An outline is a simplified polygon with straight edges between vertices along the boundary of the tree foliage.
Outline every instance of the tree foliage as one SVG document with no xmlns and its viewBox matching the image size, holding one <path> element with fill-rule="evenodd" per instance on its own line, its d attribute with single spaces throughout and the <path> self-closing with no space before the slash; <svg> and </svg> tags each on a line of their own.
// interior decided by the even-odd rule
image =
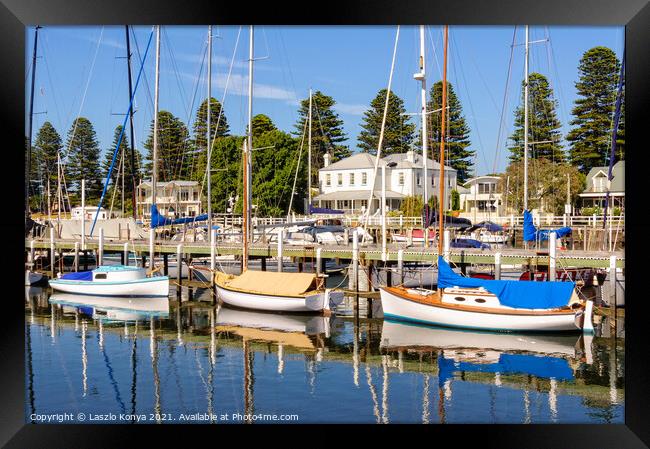
<svg viewBox="0 0 650 449">
<path fill-rule="evenodd" d="M 99 160 L 100 152 L 99 146 L 94 129 L 91 122 L 86 118 L 82 117 L 78 117 L 73 123 L 68 133 L 66 146 L 67 150 L 67 179 L 71 181 L 76 191 L 80 191 L 82 178 L 86 180 L 86 199 L 98 199 L 101 193 L 103 183 Z"/>
<path fill-rule="evenodd" d="M 312 174 L 312 185 L 316 185 L 318 181 L 318 170 L 323 167 L 323 157 L 325 153 L 330 153 L 333 162 L 350 156 L 351 152 L 348 146 L 341 144 L 347 140 L 343 127 L 343 121 L 334 109 L 336 102 L 331 96 L 326 95 L 320 91 L 312 93 L 312 150 L 311 154 Z M 304 133 L 304 140 L 305 154 L 303 158 L 307 166 L 308 138 L 309 97 L 302 100 L 298 111 L 299 117 L 292 134 L 298 138 L 299 145 Z"/>
<path fill-rule="evenodd" d="M 472 159 L 476 151 L 469 149 L 471 143 L 469 138 L 470 130 L 462 111 L 462 106 L 450 82 L 447 82 L 447 103 L 448 107 L 445 142 L 445 158 L 446 164 L 457 170 L 458 179 L 463 182 L 469 178 L 473 164 Z M 434 160 L 440 161 L 441 122 L 441 111 L 428 113 L 428 144 Z M 434 84 L 430 90 L 430 99 L 427 105 L 428 111 L 436 111 L 442 107 L 442 80 Z"/>
<path fill-rule="evenodd" d="M 132 169 L 132 156 L 126 132 L 122 137 L 111 176 L 111 180 L 109 186 L 108 195 L 112 195 L 114 187 L 118 185 L 118 189 L 121 193 L 122 177 L 122 158 L 124 158 L 124 165 L 123 169 L 125 178 L 124 183 L 125 199 L 130 198 L 133 190 Z M 114 138 L 111 147 L 107 148 L 102 166 L 104 180 L 106 179 L 120 135 L 122 131 L 122 126 L 118 125 L 114 132 Z M 135 149 L 135 167 L 136 179 L 139 179 L 139 174 L 141 169 L 142 157 L 139 151 Z"/>
<path fill-rule="evenodd" d="M 413 217 L 417 217 L 422 215 L 423 207 L 423 197 L 420 195 L 414 195 L 404 197 L 400 206 L 400 210 L 404 216 Z M 430 199 L 433 198 L 437 198 L 433 195 Z"/>
<path fill-rule="evenodd" d="M 545 159 L 537 159 L 530 162 L 534 171 L 534 176 L 529 169 L 528 187 L 529 197 L 528 205 L 529 209 L 538 209 L 558 215 L 563 214 L 567 197 L 566 193 L 568 179 L 570 179 L 570 197 L 572 205 L 584 189 L 585 183 L 585 176 L 575 167 L 567 163 L 558 163 Z M 501 177 L 498 189 L 503 195 L 503 201 L 507 204 L 509 209 L 519 212 L 523 211 L 523 197 L 524 181 L 523 170 L 524 166 L 523 161 L 511 162 L 506 171 Z"/>
<path fill-rule="evenodd" d="M 566 159 L 560 142 L 561 136 L 561 125 L 556 112 L 557 102 L 554 98 L 548 80 L 544 75 L 532 72 L 529 76 L 529 101 L 528 105 L 529 113 L 528 129 L 529 159 L 543 158 L 557 162 L 562 162 Z M 525 80 L 522 84 L 522 102 L 515 112 L 515 130 L 511 137 L 512 144 L 509 148 L 511 153 L 509 161 L 514 162 L 523 159 L 524 143 L 524 104 Z"/>
<path fill-rule="evenodd" d="M 579 73 L 579 80 L 575 84 L 578 95 L 572 111 L 574 118 L 570 123 L 573 127 L 567 136 L 570 146 L 569 156 L 572 164 L 578 167 L 585 175 L 591 168 L 606 164 L 611 147 L 612 124 L 620 67 L 620 63 L 614 52 L 608 48 L 600 46 L 586 51 L 580 61 L 578 69 Z M 618 145 L 619 151 L 618 155 L 619 159 L 624 159 L 624 119 L 619 126 Z"/>
<path fill-rule="evenodd" d="M 157 182 L 165 182 L 177 179 L 189 179 L 195 164 L 195 156 L 189 137 L 189 132 L 185 124 L 171 113 L 167 111 L 159 111 L 158 116 L 158 163 Z M 147 151 L 146 164 L 145 163 L 146 176 L 151 177 L 153 165 L 153 129 L 154 123 L 152 119 L 149 135 L 144 146 Z"/>
<path fill-rule="evenodd" d="M 414 140 L 415 124 L 411 123 L 409 117 L 405 115 L 404 101 L 391 91 L 390 93 L 382 149 L 382 156 L 397 153 L 404 153 L 409 150 Z M 368 110 L 364 113 L 361 132 L 358 138 L 358 147 L 364 152 L 376 155 L 384 111 L 387 89 L 382 89 L 372 101 Z"/>
</svg>

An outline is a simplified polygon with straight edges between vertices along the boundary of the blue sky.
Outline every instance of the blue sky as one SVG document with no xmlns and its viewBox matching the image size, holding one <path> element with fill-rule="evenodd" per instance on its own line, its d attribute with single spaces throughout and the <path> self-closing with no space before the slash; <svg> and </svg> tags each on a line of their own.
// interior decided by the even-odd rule
<svg viewBox="0 0 650 449">
<path fill-rule="evenodd" d="M 396 27 L 387 26 L 255 26 L 255 62 L 253 112 L 267 114 L 280 129 L 293 131 L 300 99 L 307 97 L 309 88 L 320 90 L 334 98 L 348 138 L 347 144 L 355 151 L 363 113 L 379 90 L 387 86 Z M 53 124 L 64 140 L 74 118 L 79 115 L 92 120 L 103 152 L 111 146 L 115 127 L 123 122 L 128 105 L 124 27 L 45 27 L 40 30 L 35 95 L 34 137 L 45 119 Z M 507 159 L 506 138 L 511 134 L 514 112 L 520 101 L 520 88 L 524 73 L 524 46 L 519 44 L 514 50 L 510 85 L 506 92 L 506 85 L 514 26 L 451 26 L 450 33 L 448 80 L 453 83 L 471 130 L 470 138 L 476 157 L 477 175 L 504 170 Z M 550 40 L 530 45 L 530 72 L 537 71 L 549 77 L 558 103 L 558 114 L 565 134 L 569 130 L 580 56 L 587 50 L 598 45 L 610 47 L 621 57 L 625 30 L 621 27 L 550 27 L 532 26 L 529 40 Z M 207 42 L 207 26 L 165 26 L 162 30 L 159 109 L 170 111 L 191 126 L 198 105 L 207 95 L 206 62 L 200 72 Z M 224 110 L 233 133 L 243 134 L 247 118 L 247 95 L 249 30 L 246 26 L 214 26 L 212 95 L 220 101 L 225 98 Z M 409 112 L 419 111 L 420 84 L 412 78 L 418 69 L 419 31 L 416 26 L 401 26 L 392 90 L 403 99 Z M 154 40 L 144 65 L 143 78 L 136 94 L 135 134 L 137 147 L 142 151 L 153 115 L 153 96 L 155 51 Z M 442 77 L 442 26 L 426 26 L 427 88 Z M 136 43 L 143 56 L 152 26 L 137 26 L 132 41 L 134 83 L 140 66 Z M 26 90 L 28 96 L 34 31 L 32 27 L 27 31 Z M 524 43 L 524 26 L 517 27 L 516 44 Z M 505 95 L 507 99 L 503 126 L 499 137 L 501 112 Z M 225 97 L 224 91 L 231 60 L 233 65 Z"/>
</svg>

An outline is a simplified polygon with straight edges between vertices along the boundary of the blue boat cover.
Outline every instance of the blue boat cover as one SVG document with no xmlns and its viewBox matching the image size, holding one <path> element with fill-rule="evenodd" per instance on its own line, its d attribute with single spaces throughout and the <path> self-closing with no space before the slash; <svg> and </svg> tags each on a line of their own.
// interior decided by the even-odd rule
<svg viewBox="0 0 650 449">
<path fill-rule="evenodd" d="M 457 239 L 459 238 L 451 240 L 450 246 L 454 248 L 470 248 L 489 249 L 490 247 L 489 245 L 474 239 Z"/>
<path fill-rule="evenodd" d="M 92 271 L 83 271 L 81 272 L 75 272 L 63 274 L 59 279 L 68 280 L 93 281 L 93 276 Z"/>
<path fill-rule="evenodd" d="M 476 224 L 466 231 L 470 232 L 476 229 L 481 228 L 485 228 L 487 231 L 492 232 L 499 232 L 503 231 L 503 227 L 493 222 L 489 221 L 483 221 L 477 224 Z"/>
<path fill-rule="evenodd" d="M 344 214 L 343 210 L 330 209 L 326 208 L 319 208 L 315 207 L 311 204 L 309 207 L 309 213 L 312 214 Z"/>
<path fill-rule="evenodd" d="M 153 228 L 161 226 L 174 225 L 180 224 L 193 223 L 197 221 L 203 221 L 208 219 L 208 214 L 205 214 L 194 217 L 187 217 L 175 219 L 170 219 L 166 218 L 160 214 L 155 203 L 151 207 L 151 227 Z"/>
<path fill-rule="evenodd" d="M 453 378 L 453 371 L 480 372 L 485 372 L 507 374 L 528 374 L 533 375 L 539 378 L 553 379 L 564 381 L 569 381 L 574 379 L 574 374 L 567 360 L 559 357 L 554 357 L 542 355 L 520 354 L 501 353 L 497 363 L 484 364 L 467 362 L 456 362 L 441 355 L 438 360 L 439 368 L 439 379 L 441 386 L 448 379 Z"/>
<path fill-rule="evenodd" d="M 573 231 L 570 227 L 564 227 L 553 230 L 537 230 L 533 222 L 532 214 L 527 209 L 524 212 L 523 240 L 528 242 L 535 241 L 539 238 L 540 241 L 548 240 L 550 233 L 555 233 L 557 238 L 561 238 L 569 234 Z"/>
<path fill-rule="evenodd" d="M 482 287 L 498 297 L 500 304 L 508 307 L 528 309 L 548 309 L 561 307 L 567 305 L 574 290 L 575 282 L 546 281 L 548 282 L 509 280 L 490 280 L 464 277 L 454 272 L 447 262 L 439 255 L 438 260 L 439 269 L 438 276 L 438 288 L 463 287 Z"/>
</svg>

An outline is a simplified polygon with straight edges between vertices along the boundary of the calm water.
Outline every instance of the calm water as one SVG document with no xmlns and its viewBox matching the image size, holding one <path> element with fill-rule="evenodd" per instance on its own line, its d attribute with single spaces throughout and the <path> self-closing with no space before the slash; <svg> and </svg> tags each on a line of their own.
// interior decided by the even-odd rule
<svg viewBox="0 0 650 449">
<path fill-rule="evenodd" d="M 580 335 L 538 336 L 479 333 L 408 325 L 376 319 L 359 319 L 343 316 L 323 317 L 268 314 L 212 306 L 204 301 L 183 302 L 181 307 L 166 300 L 107 299 L 96 301 L 88 297 L 55 294 L 50 297 L 49 289 L 26 288 L 26 406 L 26 421 L 53 422 L 235 423 L 254 422 L 346 423 L 622 423 L 624 418 L 624 339 L 599 336 L 601 327 L 608 334 L 609 324 L 601 323 L 596 337 L 585 338 Z"/>
</svg>

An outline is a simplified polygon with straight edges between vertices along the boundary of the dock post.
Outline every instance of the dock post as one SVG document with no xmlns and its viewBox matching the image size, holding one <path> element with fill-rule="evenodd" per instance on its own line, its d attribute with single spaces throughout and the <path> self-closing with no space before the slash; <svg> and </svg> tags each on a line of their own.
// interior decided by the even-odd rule
<svg viewBox="0 0 650 449">
<path fill-rule="evenodd" d="M 156 229 L 152 228 L 149 231 L 149 248 L 150 258 L 149 265 L 151 271 L 155 268 L 155 230 Z"/>
<path fill-rule="evenodd" d="M 388 287 L 392 287 L 392 268 L 389 264 L 386 270 L 386 286 Z"/>
<path fill-rule="evenodd" d="M 429 247 L 429 230 L 430 229 L 426 228 L 423 230 L 424 242 L 424 247 L 427 248 Z"/>
<path fill-rule="evenodd" d="M 444 244 L 443 248 L 444 254 L 444 259 L 448 262 L 449 262 L 450 252 L 450 231 L 445 229 L 444 234 Z"/>
<path fill-rule="evenodd" d="M 318 276 L 322 275 L 323 274 L 321 268 L 322 258 L 321 253 L 322 247 L 321 249 L 320 247 L 316 249 L 316 271 Z"/>
<path fill-rule="evenodd" d="M 214 272 L 216 269 L 216 229 L 211 229 L 210 232 L 210 253 L 211 257 L 210 264 L 211 272 Z M 211 282 L 211 286 L 214 282 L 212 278 Z M 179 268 L 180 266 L 180 260 L 179 262 Z"/>
<path fill-rule="evenodd" d="M 407 244 L 409 247 L 413 245 L 413 229 L 411 228 L 409 229 L 407 229 Z"/>
<path fill-rule="evenodd" d="M 179 302 L 180 302 L 182 282 L 182 269 L 179 268 L 177 271 L 177 297 L 179 298 Z M 178 244 L 176 249 L 177 263 L 179 267 L 182 267 L 182 260 L 183 246 L 182 244 Z M 180 304 L 179 307 L 180 309 Z"/>
<path fill-rule="evenodd" d="M 261 260 L 261 271 L 267 271 L 267 264 L 266 257 L 262 257 Z"/>
<path fill-rule="evenodd" d="M 75 272 L 79 272 L 79 242 L 75 242 L 74 247 L 74 257 L 73 268 Z"/>
<path fill-rule="evenodd" d="M 495 252 L 495 264 L 494 279 L 496 280 L 500 280 L 501 278 L 501 253 L 497 252 L 496 254 Z"/>
<path fill-rule="evenodd" d="M 616 302 L 616 256 L 611 254 L 610 258 L 609 275 L 609 280 L 610 288 L 609 297 L 610 307 L 615 308 Z"/>
<path fill-rule="evenodd" d="M 297 269 L 298 267 L 298 272 L 301 273 L 303 272 L 304 258 L 300 257 L 298 258 L 298 262 Z"/>
<path fill-rule="evenodd" d="M 284 234 L 283 229 L 279 229 L 278 231 L 277 246 L 277 271 L 282 273 L 283 269 L 283 238 Z"/>
<path fill-rule="evenodd" d="M 54 228 L 51 228 L 50 239 L 50 256 L 51 274 L 51 278 L 54 279 L 55 277 L 55 240 Z"/>
<path fill-rule="evenodd" d="M 87 250 L 84 249 L 82 252 L 84 259 L 84 271 L 88 271 L 88 255 Z M 83 247 L 83 244 L 82 245 Z"/>
<path fill-rule="evenodd" d="M 123 249 L 124 265 L 127 266 L 129 265 L 129 257 L 128 242 L 124 243 Z"/>
<path fill-rule="evenodd" d="M 353 271 L 352 280 L 354 284 L 354 289 L 358 294 L 359 288 L 358 284 L 359 260 L 358 233 L 356 229 L 353 231 L 352 242 L 352 257 Z"/>
<path fill-rule="evenodd" d="M 103 265 L 104 243 L 104 230 L 101 226 L 99 229 L 99 239 L 97 257 L 97 266 L 99 266 Z"/>
<path fill-rule="evenodd" d="M 557 241 L 557 236 L 555 232 L 549 232 L 549 269 L 548 278 L 551 282 L 556 280 L 556 263 Z"/>
<path fill-rule="evenodd" d="M 166 276 L 168 276 L 169 272 L 168 255 L 167 253 L 163 254 L 163 274 Z M 178 270 L 181 270 L 181 268 L 179 264 Z"/>
<path fill-rule="evenodd" d="M 344 230 L 344 241 L 345 246 L 348 246 L 349 244 L 349 230 L 350 229 L 346 228 Z"/>
<path fill-rule="evenodd" d="M 399 248 L 398 253 L 398 273 L 399 285 L 402 285 L 404 280 L 403 266 L 404 258 L 404 250 Z"/>
</svg>

